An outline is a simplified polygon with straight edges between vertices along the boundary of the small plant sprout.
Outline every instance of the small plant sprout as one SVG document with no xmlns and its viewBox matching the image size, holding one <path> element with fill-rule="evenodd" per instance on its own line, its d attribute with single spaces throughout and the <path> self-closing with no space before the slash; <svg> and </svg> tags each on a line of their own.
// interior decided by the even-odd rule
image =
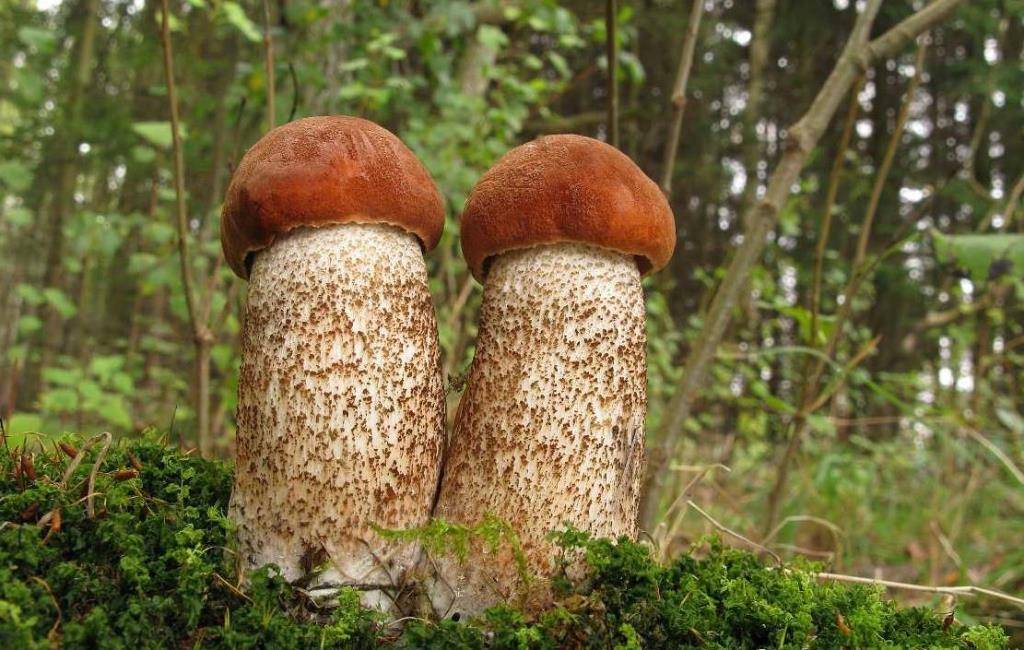
<svg viewBox="0 0 1024 650">
<path fill-rule="evenodd" d="M 298 579 L 317 567 L 307 566 L 312 548 L 327 566 L 318 584 L 361 585 L 365 604 L 389 609 L 388 587 L 400 582 L 419 557 L 416 544 L 386 542 L 372 529 L 419 526 L 427 520 L 437 485 L 443 436 L 444 407 L 436 325 L 422 250 L 435 247 L 444 225 L 443 201 L 427 171 L 398 138 L 377 124 L 353 117 L 318 117 L 299 120 L 272 130 L 246 153 L 233 177 L 223 209 L 221 237 L 226 260 L 237 274 L 250 280 L 245 317 L 238 394 L 237 465 L 229 513 L 237 523 L 241 558 L 247 568 L 275 563 L 288 581 Z"/>
<path fill-rule="evenodd" d="M 519 537 L 529 570 L 540 575 L 550 573 L 554 547 L 546 538 L 551 531 L 570 526 L 604 537 L 634 536 L 644 457 L 644 422 L 646 406 L 645 312 L 641 275 L 664 267 L 675 249 L 674 215 L 658 187 L 623 153 L 594 139 L 573 135 L 545 137 L 510 151 L 480 179 L 468 200 L 461 221 L 462 249 L 473 275 L 485 284 L 476 352 L 456 418 L 436 514 L 451 522 L 471 525 L 492 515 L 508 522 Z M 443 558 L 431 596 L 436 609 L 470 614 L 521 592 L 525 584 L 511 552 L 488 553 L 482 548 L 465 563 Z"/>
</svg>

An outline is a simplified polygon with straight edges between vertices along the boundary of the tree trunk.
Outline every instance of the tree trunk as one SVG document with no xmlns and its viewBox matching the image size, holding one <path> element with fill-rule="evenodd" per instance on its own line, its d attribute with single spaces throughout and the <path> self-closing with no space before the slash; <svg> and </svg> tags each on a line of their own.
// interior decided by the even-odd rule
<svg viewBox="0 0 1024 650">
<path fill-rule="evenodd" d="M 66 102 L 63 113 L 64 130 L 55 141 L 56 188 L 49 218 L 45 228 L 48 245 L 42 287 L 61 289 L 62 284 L 64 249 L 64 223 L 74 207 L 74 196 L 77 182 L 79 163 L 78 147 L 82 124 L 82 113 L 86 88 L 90 80 L 98 25 L 99 0 L 81 0 L 81 24 L 71 60 L 74 64 L 67 85 Z M 60 317 L 54 308 L 44 306 L 41 313 L 43 325 L 32 347 L 39 351 L 38 362 L 26 374 L 25 397 L 32 400 L 39 393 L 41 369 L 51 365 L 61 338 Z"/>
</svg>

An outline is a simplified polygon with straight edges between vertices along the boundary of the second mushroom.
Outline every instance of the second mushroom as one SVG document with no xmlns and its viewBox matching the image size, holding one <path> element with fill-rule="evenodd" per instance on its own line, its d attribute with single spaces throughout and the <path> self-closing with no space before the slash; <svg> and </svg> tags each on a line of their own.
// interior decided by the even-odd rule
<svg viewBox="0 0 1024 650">
<path fill-rule="evenodd" d="M 461 221 L 462 250 L 473 275 L 484 284 L 477 349 L 455 421 L 435 515 L 452 522 L 474 526 L 491 515 L 509 523 L 521 542 L 527 570 L 536 574 L 550 573 L 555 549 L 545 536 L 568 525 L 605 537 L 634 536 L 644 459 L 644 424 L 646 404 L 645 307 L 640 277 L 667 264 L 675 245 L 674 220 L 669 205 L 657 186 L 626 156 L 609 145 L 582 136 L 562 135 L 542 138 L 512 150 L 482 177 L 468 199 Z M 465 562 L 442 558 L 431 594 L 436 610 L 472 614 L 523 591 L 516 560 L 507 548 L 488 558 L 483 548 Z"/>
</svg>

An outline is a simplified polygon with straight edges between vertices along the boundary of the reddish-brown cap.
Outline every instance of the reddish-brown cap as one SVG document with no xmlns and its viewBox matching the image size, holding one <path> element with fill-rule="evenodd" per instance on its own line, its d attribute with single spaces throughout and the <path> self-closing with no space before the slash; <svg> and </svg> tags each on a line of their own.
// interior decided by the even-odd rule
<svg viewBox="0 0 1024 650">
<path fill-rule="evenodd" d="M 667 264 L 674 250 L 676 235 L 673 215 L 666 199 L 654 182 L 629 158 L 614 147 L 591 138 L 577 135 L 555 135 L 541 138 L 510 150 L 480 179 L 468 198 L 460 223 L 463 254 L 474 276 L 482 282 L 488 259 L 508 251 L 537 245 L 564 242 L 586 243 L 636 256 L 642 274 L 655 271 Z"/>
<path fill-rule="evenodd" d="M 248 278 L 250 254 L 272 245 L 278 236 L 296 227 L 351 223 L 388 223 L 416 235 L 427 251 L 437 245 L 444 226 L 444 202 L 430 175 L 413 153 L 392 133 L 373 122 L 350 116 L 326 116 L 301 119 L 272 130 L 245 153 L 231 181 L 222 210 L 221 241 L 226 260 L 238 276 Z"/>
</svg>

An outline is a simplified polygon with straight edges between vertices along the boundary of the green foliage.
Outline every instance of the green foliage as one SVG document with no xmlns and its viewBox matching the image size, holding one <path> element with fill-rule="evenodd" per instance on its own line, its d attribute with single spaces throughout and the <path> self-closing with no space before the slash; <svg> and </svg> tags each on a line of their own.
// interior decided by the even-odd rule
<svg viewBox="0 0 1024 650">
<path fill-rule="evenodd" d="M 996 234 L 946 235 L 934 230 L 933 235 L 936 253 L 940 261 L 951 263 L 965 269 L 973 280 L 980 283 L 1007 275 L 1024 280 L 1024 235 Z"/>
<path fill-rule="evenodd" d="M 169 450 L 149 435 L 143 441 L 114 445 L 102 460 L 98 445 L 73 437 L 62 441 L 64 448 L 33 455 L 34 479 L 24 472 L 20 448 L 0 454 L 0 593 L 0 647 L 43 648 L 55 641 L 65 647 L 195 647 L 368 648 L 384 643 L 410 648 L 676 647 L 743 648 L 870 647 L 1005 648 L 1008 640 L 999 628 L 954 624 L 945 629 L 940 618 L 925 609 L 899 609 L 874 588 L 817 582 L 801 567 L 769 567 L 747 552 L 726 548 L 715 540 L 665 566 L 654 561 L 647 547 L 624 540 L 616 542 L 569 530 L 554 536 L 563 550 L 558 564 L 565 569 L 582 555 L 589 570 L 583 580 L 570 580 L 564 571 L 555 579 L 556 604 L 544 612 L 528 614 L 500 606 L 471 622 L 413 620 L 397 636 L 373 613 L 360 607 L 356 591 L 341 591 L 335 609 L 319 611 L 267 567 L 255 573 L 243 591 L 237 589 L 231 523 L 225 515 L 231 480 L 229 466 Z M 421 540 L 435 552 L 454 551 L 477 539 L 496 544 L 509 542 L 508 526 L 492 520 L 473 530 L 438 523 L 400 535 Z M 81 495 L 97 462 L 93 517 Z M 64 483 L 64 475 L 76 451 L 83 459 Z"/>
</svg>

